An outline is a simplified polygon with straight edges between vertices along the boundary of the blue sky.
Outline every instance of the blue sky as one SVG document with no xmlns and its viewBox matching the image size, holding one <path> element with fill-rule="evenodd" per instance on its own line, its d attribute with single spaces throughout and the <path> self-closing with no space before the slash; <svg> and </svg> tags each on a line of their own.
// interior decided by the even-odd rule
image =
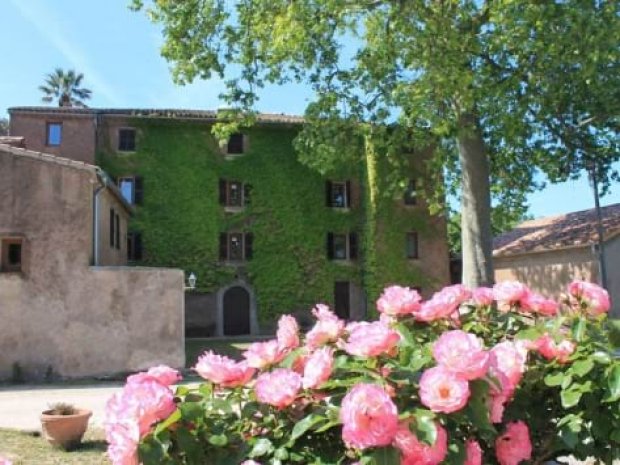
<svg viewBox="0 0 620 465">
<path fill-rule="evenodd" d="M 94 92 L 89 104 L 93 107 L 123 107 L 215 109 L 221 105 L 217 97 L 224 87 L 220 80 L 201 81 L 181 88 L 173 84 L 166 61 L 158 55 L 162 41 L 159 28 L 148 21 L 144 14 L 130 12 L 127 7 L 128 0 L 0 0 L 0 116 L 6 116 L 6 109 L 12 106 L 41 105 L 39 87 L 45 75 L 57 67 L 68 69 L 73 68 L 85 75 L 84 85 Z M 549 186 L 530 196 L 531 213 L 536 217 L 592 208 L 593 195 L 586 179 Z M 289 85 L 283 88 L 274 87 L 263 92 L 258 109 L 266 112 L 302 114 L 310 96 L 309 91 L 302 86 Z M 620 202 L 620 184 L 612 185 L 611 194 L 602 199 L 602 205 Z"/>
</svg>

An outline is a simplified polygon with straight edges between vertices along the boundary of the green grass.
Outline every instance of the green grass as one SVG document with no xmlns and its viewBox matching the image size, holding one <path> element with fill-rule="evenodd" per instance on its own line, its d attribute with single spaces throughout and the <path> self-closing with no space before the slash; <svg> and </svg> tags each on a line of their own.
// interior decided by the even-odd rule
<svg viewBox="0 0 620 465">
<path fill-rule="evenodd" d="M 107 447 L 102 430 L 88 430 L 79 448 L 69 452 L 52 447 L 39 433 L 24 432 L 5 429 L 0 429 L 0 457 L 8 458 L 16 465 L 110 465 L 105 453 Z"/>
</svg>

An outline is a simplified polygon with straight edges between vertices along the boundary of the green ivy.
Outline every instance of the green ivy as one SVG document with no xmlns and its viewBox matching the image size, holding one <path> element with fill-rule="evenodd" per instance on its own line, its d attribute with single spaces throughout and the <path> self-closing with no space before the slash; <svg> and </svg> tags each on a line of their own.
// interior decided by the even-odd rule
<svg viewBox="0 0 620 465">
<path fill-rule="evenodd" d="M 246 278 L 255 289 L 261 322 L 273 320 L 279 314 L 308 308 L 317 302 L 332 303 L 334 280 L 346 280 L 369 287 L 369 297 L 374 298 L 383 285 L 390 283 L 426 285 L 419 269 L 405 258 L 405 233 L 414 227 L 424 233 L 424 215 L 397 207 L 396 203 L 384 197 L 376 210 L 378 238 L 377 259 L 364 260 L 373 244 L 364 240 L 367 230 L 368 209 L 355 205 L 348 213 L 325 208 L 325 179 L 353 179 L 361 182 L 362 198 L 367 200 L 368 182 L 365 166 L 342 166 L 324 177 L 299 162 L 293 149 L 297 128 L 288 126 L 256 126 L 244 132 L 249 135 L 249 152 L 230 161 L 223 157 L 208 124 L 186 121 L 137 119 L 130 124 L 138 128 L 137 151 L 128 155 L 107 149 L 98 154 L 98 163 L 113 176 L 143 175 L 144 201 L 131 221 L 131 229 L 142 233 L 145 254 L 141 265 L 175 267 L 194 272 L 198 277 L 198 291 L 213 292 L 238 276 Z M 254 232 L 253 259 L 239 268 L 223 264 L 218 261 L 219 233 L 234 229 Z M 361 236 L 361 259 L 356 263 L 341 263 L 329 261 L 326 256 L 326 234 L 330 232 L 357 231 Z M 229 214 L 219 205 L 218 184 L 219 177 L 251 184 L 251 203 L 241 213 Z M 365 275 L 372 276 L 372 285 L 365 279 Z M 380 171 L 373 179 L 382 179 Z"/>
</svg>

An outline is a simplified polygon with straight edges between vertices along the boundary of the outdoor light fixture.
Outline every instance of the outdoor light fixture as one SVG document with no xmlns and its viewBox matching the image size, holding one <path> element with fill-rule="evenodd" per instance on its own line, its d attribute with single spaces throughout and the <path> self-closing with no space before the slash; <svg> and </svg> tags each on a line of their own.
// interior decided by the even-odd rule
<svg viewBox="0 0 620 465">
<path fill-rule="evenodd" d="M 188 278 L 188 286 L 186 289 L 192 290 L 195 289 L 196 281 L 197 280 L 196 275 L 192 272 L 190 272 L 190 274 Z"/>
</svg>

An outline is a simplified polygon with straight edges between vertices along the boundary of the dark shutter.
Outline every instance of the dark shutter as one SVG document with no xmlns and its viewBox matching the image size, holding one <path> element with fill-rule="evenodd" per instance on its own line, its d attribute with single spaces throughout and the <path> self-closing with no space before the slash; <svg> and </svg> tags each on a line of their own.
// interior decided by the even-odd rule
<svg viewBox="0 0 620 465">
<path fill-rule="evenodd" d="M 358 240 L 357 233 L 353 232 L 349 234 L 349 259 L 354 260 L 358 258 Z"/>
<path fill-rule="evenodd" d="M 115 216 L 115 243 L 116 249 L 120 249 L 120 217 L 117 213 Z"/>
<path fill-rule="evenodd" d="M 138 205 L 142 205 L 144 196 L 143 194 L 144 190 L 143 185 L 143 177 L 141 176 L 136 176 L 134 179 L 134 204 Z"/>
<path fill-rule="evenodd" d="M 219 259 L 223 261 L 227 260 L 228 258 L 227 247 L 228 235 L 225 233 L 220 233 L 219 246 Z"/>
<path fill-rule="evenodd" d="M 115 213 L 113 208 L 110 209 L 109 222 L 109 239 L 110 247 L 114 247 L 115 235 Z"/>
<path fill-rule="evenodd" d="M 251 202 L 251 196 L 252 186 L 249 184 L 245 184 L 243 185 L 244 205 L 249 205 Z"/>
<path fill-rule="evenodd" d="M 244 243 L 244 247 L 245 249 L 244 254 L 245 260 L 251 260 L 253 256 L 253 233 L 249 232 L 245 234 Z"/>
<path fill-rule="evenodd" d="M 325 182 L 326 194 L 326 206 L 331 208 L 332 204 L 332 185 L 331 181 L 327 181 Z"/>
<path fill-rule="evenodd" d="M 223 179 L 219 178 L 219 204 L 225 206 L 227 203 L 227 182 Z"/>
<path fill-rule="evenodd" d="M 133 245 L 134 246 L 133 255 L 133 259 L 137 261 L 142 260 L 143 256 L 143 247 L 141 233 L 135 233 L 133 234 L 134 238 Z"/>
<path fill-rule="evenodd" d="M 352 205 L 351 196 L 352 198 L 351 187 L 351 183 L 348 179 L 346 182 L 346 196 L 345 194 L 346 202 L 346 208 L 350 208 Z"/>
<path fill-rule="evenodd" d="M 334 256 L 334 238 L 333 233 L 329 232 L 328 231 L 327 238 L 327 255 L 328 259 L 333 260 Z"/>
</svg>

